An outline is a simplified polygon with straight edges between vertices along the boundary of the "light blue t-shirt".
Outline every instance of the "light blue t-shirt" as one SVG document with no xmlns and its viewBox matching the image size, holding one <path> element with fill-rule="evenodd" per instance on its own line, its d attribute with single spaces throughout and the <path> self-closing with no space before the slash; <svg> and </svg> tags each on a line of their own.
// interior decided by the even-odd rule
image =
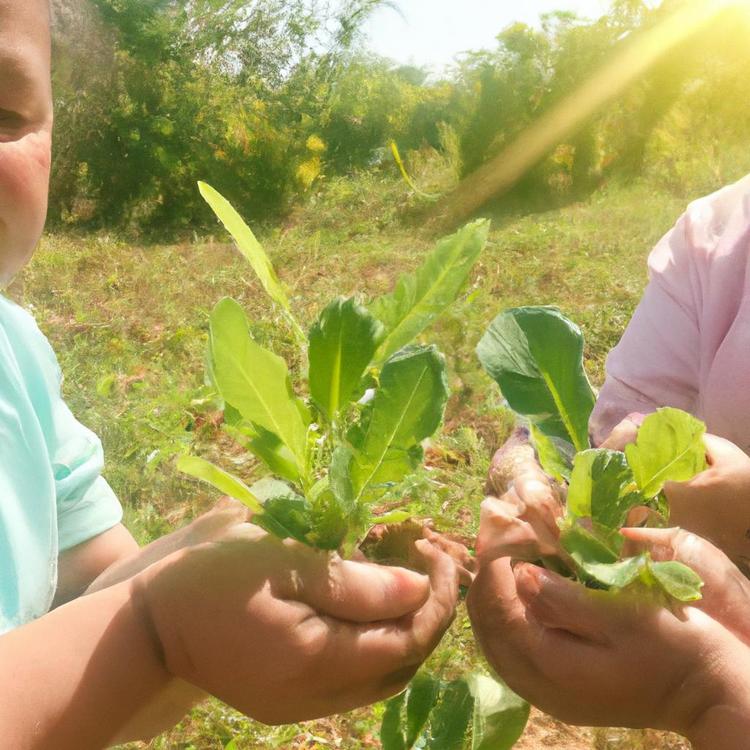
<svg viewBox="0 0 750 750">
<path fill-rule="evenodd" d="M 0 635 L 48 612 L 56 589 L 58 553 L 90 539 L 118 524 L 122 516 L 122 509 L 112 490 L 101 476 L 103 453 L 99 439 L 75 419 L 60 396 L 61 373 L 52 349 L 30 315 L 0 294 Z"/>
</svg>

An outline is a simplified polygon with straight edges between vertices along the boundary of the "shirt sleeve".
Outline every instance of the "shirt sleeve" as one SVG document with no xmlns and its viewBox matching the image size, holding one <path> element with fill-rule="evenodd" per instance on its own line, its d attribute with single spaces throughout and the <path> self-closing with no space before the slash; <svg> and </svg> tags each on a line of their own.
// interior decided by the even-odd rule
<svg viewBox="0 0 750 750">
<path fill-rule="evenodd" d="M 103 451 L 99 438 L 76 420 L 60 397 L 56 405 L 54 417 L 55 425 L 55 443 L 52 458 L 56 489 L 59 550 L 63 551 L 82 543 L 117 525 L 122 520 L 122 509 L 113 491 L 101 474 L 103 466 Z"/>
<path fill-rule="evenodd" d="M 89 540 L 118 524 L 122 518 L 122 508 L 113 491 L 101 474 L 104 464 L 103 449 L 99 438 L 75 418 L 61 395 L 62 375 L 54 351 L 39 331 L 34 349 L 38 372 L 28 381 L 45 437 L 55 484 L 59 552 L 63 551 Z"/>
<path fill-rule="evenodd" d="M 700 347 L 701 264 L 706 255 L 705 249 L 706 235 L 704 208 L 701 202 L 695 202 L 668 234 L 656 245 L 649 258 L 649 284 L 621 340 L 606 359 L 606 378 L 590 420 L 590 430 L 594 444 L 599 445 L 609 434 L 614 426 L 632 412 L 649 413 L 662 406 L 671 406 L 695 413 L 699 393 Z"/>
</svg>

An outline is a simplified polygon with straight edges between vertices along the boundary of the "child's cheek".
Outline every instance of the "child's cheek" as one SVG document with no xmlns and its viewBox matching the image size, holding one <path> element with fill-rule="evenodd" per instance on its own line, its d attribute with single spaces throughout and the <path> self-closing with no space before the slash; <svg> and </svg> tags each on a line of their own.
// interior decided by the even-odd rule
<svg viewBox="0 0 750 750">
<path fill-rule="evenodd" d="M 0 278 L 5 279 L 17 272 L 28 259 L 36 244 L 42 231 L 46 214 L 50 163 L 50 137 L 47 132 L 29 134 L 14 142 L 0 143 Z"/>
</svg>

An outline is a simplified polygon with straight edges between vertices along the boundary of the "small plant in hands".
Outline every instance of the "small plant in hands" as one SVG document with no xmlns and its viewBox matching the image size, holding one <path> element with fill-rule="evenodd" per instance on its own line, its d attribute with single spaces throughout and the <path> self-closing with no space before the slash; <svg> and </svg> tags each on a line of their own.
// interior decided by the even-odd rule
<svg viewBox="0 0 750 750">
<path fill-rule="evenodd" d="M 254 270 L 264 288 L 284 316 L 307 364 L 307 399 L 300 398 L 283 359 L 259 345 L 251 336 L 245 311 L 234 299 L 221 299 L 211 313 L 207 367 L 209 379 L 224 402 L 225 430 L 266 468 L 267 476 L 251 486 L 197 456 L 182 456 L 177 467 L 245 503 L 254 513 L 253 522 L 280 538 L 290 538 L 319 549 L 350 553 L 373 523 L 397 523 L 410 515 L 403 511 L 376 517 L 372 509 L 422 466 L 422 442 L 434 434 L 441 423 L 448 394 L 444 358 L 434 346 L 411 343 L 459 296 L 486 241 L 489 222 L 477 221 L 441 241 L 416 272 L 402 276 L 393 292 L 365 306 L 354 298 L 337 298 L 324 308 L 306 335 L 294 316 L 287 297 L 264 250 L 234 208 L 210 186 L 200 182 L 200 190 Z"/>
<path fill-rule="evenodd" d="M 675 561 L 653 561 L 648 553 L 623 557 L 624 538 L 619 532 L 633 510 L 639 507 L 650 526 L 667 526 L 667 504 L 662 490 L 667 481 L 688 481 L 706 468 L 704 439 L 705 425 L 687 413 L 675 408 L 662 408 L 644 419 L 635 443 L 627 445 L 624 452 L 589 447 L 588 422 L 596 398 L 583 366 L 583 337 L 579 328 L 554 307 L 533 306 L 510 309 L 497 316 L 478 345 L 477 352 L 484 369 L 497 382 L 510 408 L 527 422 L 531 440 L 544 471 L 560 483 L 567 483 L 567 506 L 560 527 L 558 551 L 541 562 L 559 570 L 560 565 L 588 586 L 607 589 L 646 588 L 685 602 L 700 599 L 702 580 L 690 567 Z M 511 464 L 514 456 L 508 455 L 503 463 Z"/>
</svg>

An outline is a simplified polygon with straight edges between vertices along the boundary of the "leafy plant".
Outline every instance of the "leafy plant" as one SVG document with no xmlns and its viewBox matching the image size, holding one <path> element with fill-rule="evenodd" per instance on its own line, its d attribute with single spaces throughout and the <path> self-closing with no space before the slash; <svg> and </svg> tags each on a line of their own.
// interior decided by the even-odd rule
<svg viewBox="0 0 750 750">
<path fill-rule="evenodd" d="M 573 574 L 588 585 L 601 588 L 621 589 L 636 584 L 662 591 L 681 602 L 699 599 L 702 580 L 689 568 L 679 562 L 654 562 L 648 553 L 622 558 L 623 538 L 618 532 L 634 507 L 647 507 L 651 524 L 666 525 L 664 484 L 669 481 L 686 481 L 705 469 L 704 424 L 687 413 L 674 408 L 662 408 L 645 418 L 635 441 L 622 452 L 590 448 L 587 425 L 596 398 L 583 367 L 583 337 L 579 328 L 554 307 L 520 307 L 498 314 L 476 349 L 483 367 L 497 381 L 510 408 L 530 423 L 531 436 L 544 470 L 559 480 L 568 482 L 567 509 L 560 526 L 561 556 Z"/>
<path fill-rule="evenodd" d="M 471 750 L 510 750 L 521 735 L 529 716 L 529 705 L 500 682 L 480 673 L 475 673 L 450 681 L 444 681 L 421 671 L 405 691 L 387 702 L 380 733 L 383 750 L 410 750 L 415 747 L 427 750 L 463 750 L 467 733 L 471 727 Z"/>
<path fill-rule="evenodd" d="M 224 404 L 225 431 L 263 464 L 267 477 L 251 485 L 196 456 L 183 456 L 177 464 L 181 470 L 244 502 L 255 514 L 253 520 L 271 533 L 326 550 L 350 550 L 371 524 L 403 519 L 403 515 L 376 516 L 372 508 L 422 466 L 422 442 L 436 432 L 442 420 L 448 392 L 444 358 L 434 346 L 413 342 L 460 294 L 487 239 L 488 221 L 477 221 L 442 241 L 414 273 L 402 276 L 393 292 L 365 307 L 355 298 L 333 300 L 322 311 L 306 335 L 294 316 L 287 296 L 263 248 L 234 208 L 214 189 L 202 182 L 199 189 L 256 273 L 265 291 L 283 314 L 306 362 L 308 398 L 301 398 L 285 361 L 253 340 L 245 311 L 234 299 L 221 299 L 211 313 L 207 364 L 209 377 Z"/>
</svg>

